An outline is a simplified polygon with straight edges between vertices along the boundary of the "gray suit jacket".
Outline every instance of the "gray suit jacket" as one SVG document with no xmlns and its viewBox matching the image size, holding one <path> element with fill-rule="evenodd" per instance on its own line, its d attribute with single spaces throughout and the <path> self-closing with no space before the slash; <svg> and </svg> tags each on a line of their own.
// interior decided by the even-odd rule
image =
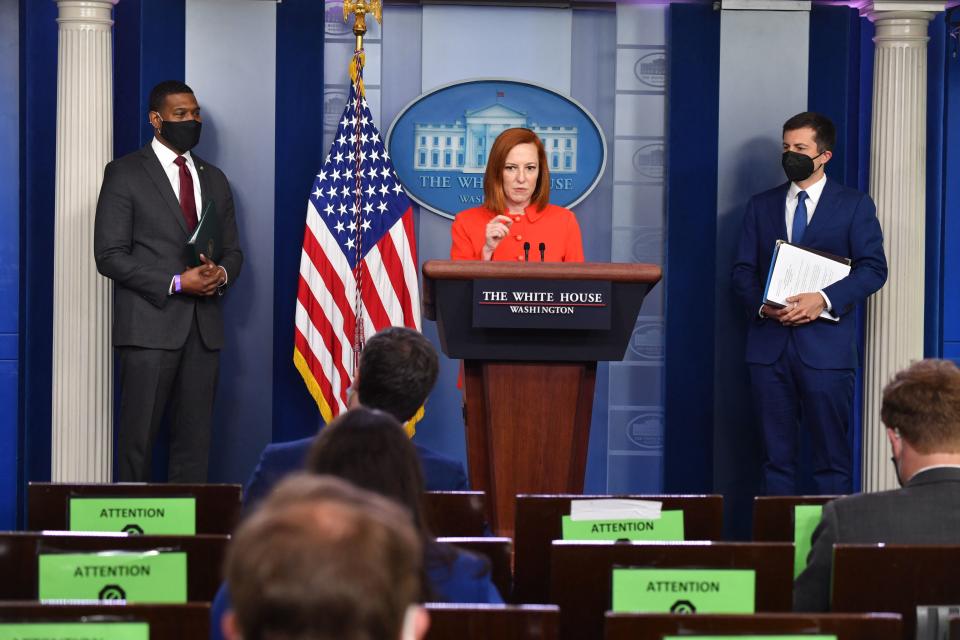
<svg viewBox="0 0 960 640">
<path fill-rule="evenodd" d="M 960 544 L 960 469 L 944 467 L 927 470 L 915 475 L 902 489 L 884 492 L 853 495 L 836 500 L 825 505 L 821 522 L 814 531 L 806 568 L 798 577 L 794 586 L 794 610 L 805 612 L 825 612 L 830 610 L 831 576 L 833 545 L 838 543 L 943 544 Z"/>
<path fill-rule="evenodd" d="M 184 271 L 187 265 L 185 244 L 189 234 L 175 193 L 155 153 L 148 144 L 141 149 L 109 163 L 106 168 L 97 206 L 94 236 L 94 250 L 98 271 L 115 282 L 113 340 L 114 346 L 132 346 L 160 349 L 177 349 L 185 343 L 195 314 L 204 344 L 211 349 L 221 349 L 223 342 L 223 329 L 219 295 L 200 297 L 168 294 L 172 276 Z M 242 254 L 239 247 L 232 194 L 227 179 L 219 169 L 194 155 L 203 202 L 213 201 L 222 221 L 224 250 L 219 263 L 228 273 L 228 287 L 236 282 L 242 263 Z"/>
</svg>

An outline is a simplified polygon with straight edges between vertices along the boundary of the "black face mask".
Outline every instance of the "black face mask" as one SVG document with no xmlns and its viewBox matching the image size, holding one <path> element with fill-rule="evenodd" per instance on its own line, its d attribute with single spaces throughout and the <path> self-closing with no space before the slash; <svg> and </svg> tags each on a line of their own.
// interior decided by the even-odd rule
<svg viewBox="0 0 960 640">
<path fill-rule="evenodd" d="M 823 154 L 823 152 L 812 158 L 803 154 L 791 151 L 785 151 L 782 156 L 782 166 L 789 181 L 798 182 L 805 180 L 811 176 L 816 169 L 813 160 Z"/>
<path fill-rule="evenodd" d="M 183 154 L 197 145 L 200 138 L 202 123 L 195 120 L 175 121 L 177 122 L 161 120 L 160 136 Z"/>
</svg>

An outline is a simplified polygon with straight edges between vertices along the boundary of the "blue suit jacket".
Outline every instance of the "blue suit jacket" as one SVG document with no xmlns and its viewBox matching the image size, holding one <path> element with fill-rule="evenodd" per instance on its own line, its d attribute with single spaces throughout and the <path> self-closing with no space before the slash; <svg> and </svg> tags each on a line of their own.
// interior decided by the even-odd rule
<svg viewBox="0 0 960 640">
<path fill-rule="evenodd" d="M 276 483 L 285 475 L 303 468 L 307 454 L 315 437 L 300 440 L 270 444 L 265 448 L 255 469 L 248 481 L 244 493 L 244 505 L 247 509 L 267 495 Z M 423 468 L 426 491 L 460 491 L 469 489 L 463 466 L 460 462 L 414 443 Z"/>
<path fill-rule="evenodd" d="M 856 323 L 851 311 L 884 284 L 887 274 L 882 234 L 874 203 L 869 196 L 828 178 L 802 242 L 803 246 L 852 259 L 852 271 L 847 277 L 825 288 L 835 315 L 842 316 L 839 323 L 820 320 L 796 327 L 787 327 L 772 319 L 761 319 L 758 314 L 776 241 L 780 239 L 786 240 L 785 203 L 789 183 L 753 196 L 747 206 L 741 238 L 732 274 L 733 288 L 750 316 L 745 359 L 750 364 L 771 364 L 779 358 L 792 331 L 801 360 L 809 367 L 820 369 L 836 369 L 855 368 L 857 364 Z"/>
</svg>

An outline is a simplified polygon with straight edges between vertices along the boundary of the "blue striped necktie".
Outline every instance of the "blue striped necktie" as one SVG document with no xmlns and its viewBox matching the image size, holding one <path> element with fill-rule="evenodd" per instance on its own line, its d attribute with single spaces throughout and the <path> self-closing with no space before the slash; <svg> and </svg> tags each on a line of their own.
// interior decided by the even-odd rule
<svg viewBox="0 0 960 640">
<path fill-rule="evenodd" d="M 798 201 L 792 224 L 792 244 L 800 244 L 803 238 L 808 222 L 807 210 L 805 202 L 808 196 L 805 191 L 800 191 L 797 195 Z"/>
</svg>

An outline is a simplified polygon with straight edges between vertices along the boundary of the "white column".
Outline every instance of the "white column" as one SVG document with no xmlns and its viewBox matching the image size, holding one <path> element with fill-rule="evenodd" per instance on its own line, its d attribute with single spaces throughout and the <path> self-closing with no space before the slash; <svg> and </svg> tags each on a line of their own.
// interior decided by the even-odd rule
<svg viewBox="0 0 960 640">
<path fill-rule="evenodd" d="M 923 357 L 924 315 L 927 69 L 928 25 L 936 13 L 944 9 L 944 2 L 874 0 L 864 9 L 875 24 L 875 52 L 870 174 L 870 193 L 876 203 L 879 220 L 882 227 L 889 274 L 886 285 L 868 300 L 867 306 L 864 378 L 863 491 L 874 491 L 897 487 L 880 412 L 883 388 L 898 370 Z"/>
<path fill-rule="evenodd" d="M 111 347 L 112 285 L 97 273 L 93 255 L 93 232 L 96 202 L 105 164 L 112 158 L 113 139 L 112 130 L 112 9 L 117 0 L 57 0 L 59 11 L 57 130 L 55 191 L 52 411 L 52 480 L 63 482 L 110 482 L 112 469 L 113 381 L 113 352 Z"/>
</svg>

